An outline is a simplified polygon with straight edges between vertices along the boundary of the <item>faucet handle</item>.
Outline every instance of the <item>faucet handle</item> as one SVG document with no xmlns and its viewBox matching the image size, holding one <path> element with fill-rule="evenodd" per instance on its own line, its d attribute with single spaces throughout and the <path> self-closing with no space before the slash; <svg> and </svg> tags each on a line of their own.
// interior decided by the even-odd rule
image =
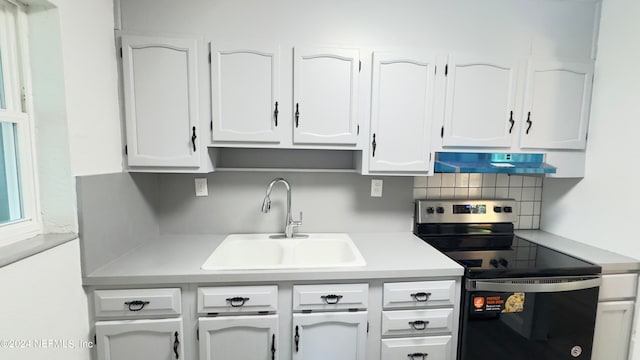
<svg viewBox="0 0 640 360">
<path fill-rule="evenodd" d="M 300 213 L 299 220 L 295 221 L 292 222 L 297 226 L 301 226 L 302 225 L 303 213 L 301 210 Z"/>
</svg>

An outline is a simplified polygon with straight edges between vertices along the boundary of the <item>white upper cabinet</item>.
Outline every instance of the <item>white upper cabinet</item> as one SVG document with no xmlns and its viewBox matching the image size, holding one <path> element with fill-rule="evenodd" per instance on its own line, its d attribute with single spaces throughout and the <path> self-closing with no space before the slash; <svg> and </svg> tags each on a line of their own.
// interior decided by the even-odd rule
<svg viewBox="0 0 640 360">
<path fill-rule="evenodd" d="M 211 76 L 213 125 L 212 134 L 213 141 L 252 142 L 259 142 L 276 143 L 280 142 L 281 119 L 277 118 L 282 111 L 278 97 L 280 75 L 279 70 L 280 51 L 278 46 L 254 46 L 248 47 L 226 46 L 212 41 L 211 46 Z"/>
<path fill-rule="evenodd" d="M 593 75 L 593 63 L 578 63 L 554 61 L 537 61 L 533 60 L 529 63 L 527 78 L 527 94 L 522 119 L 521 148 L 552 149 L 576 149 L 581 150 L 585 148 L 589 116 Z"/>
<path fill-rule="evenodd" d="M 430 138 L 433 113 L 435 66 L 435 57 L 428 54 L 412 53 L 373 53 L 373 66 L 370 143 L 369 150 L 369 171 L 404 172 L 427 172 L 430 168 Z"/>
<path fill-rule="evenodd" d="M 196 40 L 133 36 L 122 36 L 124 98 L 128 162 L 128 166 L 165 167 L 198 167 L 200 163 L 200 153 L 207 150 L 201 146 L 200 138 L 197 71 L 197 44 Z"/>
<path fill-rule="evenodd" d="M 446 103 L 443 134 L 443 146 L 510 147 L 512 142 L 511 137 L 516 120 L 515 115 L 516 97 L 518 90 L 519 67 L 520 63 L 518 59 L 504 58 L 490 58 L 478 56 L 463 56 L 453 55 L 449 57 L 447 77 Z"/>
<path fill-rule="evenodd" d="M 294 88 L 293 117 L 294 125 L 293 140 L 294 144 L 326 144 L 355 145 L 357 141 L 358 130 L 357 113 L 358 99 L 359 49 L 336 49 L 301 47 L 294 47 Z"/>
</svg>

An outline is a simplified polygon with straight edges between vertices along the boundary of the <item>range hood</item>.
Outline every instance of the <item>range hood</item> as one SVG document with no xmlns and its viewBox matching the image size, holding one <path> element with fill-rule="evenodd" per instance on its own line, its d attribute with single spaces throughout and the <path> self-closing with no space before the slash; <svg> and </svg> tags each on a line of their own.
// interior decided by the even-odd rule
<svg viewBox="0 0 640 360">
<path fill-rule="evenodd" d="M 472 153 L 450 152 L 441 152 L 436 153 L 435 172 L 446 173 L 496 173 L 519 174 L 545 174 L 556 173 L 556 168 L 544 162 L 544 154 L 523 154 L 501 153 Z"/>
</svg>

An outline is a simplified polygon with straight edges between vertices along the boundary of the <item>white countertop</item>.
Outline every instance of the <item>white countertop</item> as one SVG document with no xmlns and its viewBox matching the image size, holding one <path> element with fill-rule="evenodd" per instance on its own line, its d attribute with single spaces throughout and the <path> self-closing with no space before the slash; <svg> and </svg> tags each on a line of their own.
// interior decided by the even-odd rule
<svg viewBox="0 0 640 360">
<path fill-rule="evenodd" d="M 632 258 L 576 241 L 546 232 L 538 230 L 516 230 L 515 235 L 519 237 L 549 248 L 562 252 L 575 257 L 601 266 L 603 274 L 631 272 L 636 272 L 640 271 L 640 260 Z"/>
<path fill-rule="evenodd" d="M 93 286 L 126 285 L 182 284 L 187 283 L 230 283 L 274 281 L 296 281 L 421 278 L 430 277 L 454 277 L 463 275 L 464 268 L 409 232 L 400 233 L 357 233 L 349 234 L 366 261 L 366 266 L 358 267 L 271 270 L 243 270 L 209 271 L 202 270 L 201 266 L 218 245 L 224 240 L 226 234 L 192 235 L 164 235 L 133 250 L 86 276 L 83 280 L 84 284 Z"/>
</svg>

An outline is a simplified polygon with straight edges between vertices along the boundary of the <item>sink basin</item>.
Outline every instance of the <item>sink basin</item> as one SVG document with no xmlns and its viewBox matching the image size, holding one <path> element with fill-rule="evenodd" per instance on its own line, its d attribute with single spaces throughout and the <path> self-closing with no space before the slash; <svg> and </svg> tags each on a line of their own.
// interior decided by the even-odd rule
<svg viewBox="0 0 640 360">
<path fill-rule="evenodd" d="M 365 266 L 366 262 L 349 236 L 345 234 L 333 233 L 315 233 L 303 238 L 273 238 L 268 234 L 235 234 L 227 236 L 208 258 L 202 266 L 202 270 L 242 270 L 275 269 L 313 268 L 332 267 L 346 267 Z"/>
</svg>

